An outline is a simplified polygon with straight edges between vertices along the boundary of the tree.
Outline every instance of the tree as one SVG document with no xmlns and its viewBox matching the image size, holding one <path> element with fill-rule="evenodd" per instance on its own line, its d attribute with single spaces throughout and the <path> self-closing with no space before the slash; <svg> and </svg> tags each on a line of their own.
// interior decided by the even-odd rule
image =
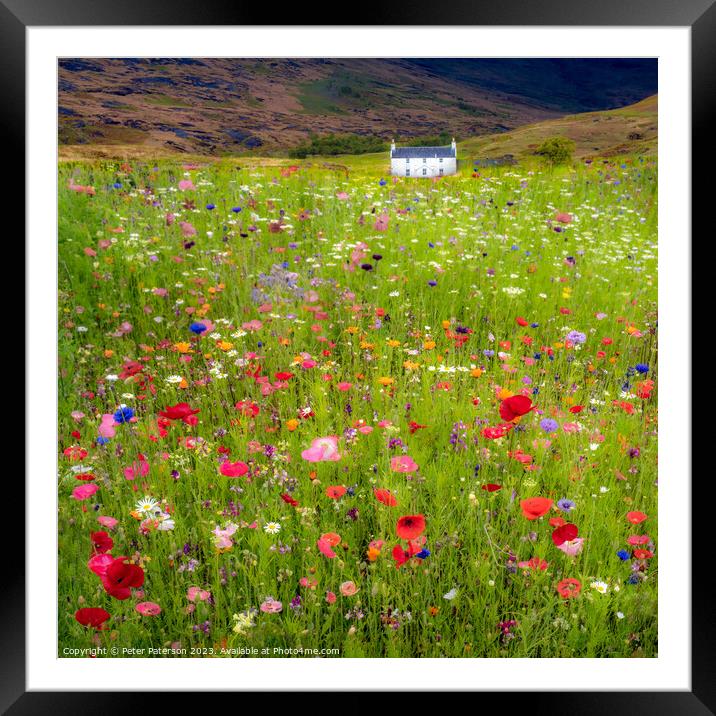
<svg viewBox="0 0 716 716">
<path fill-rule="evenodd" d="M 575 142 L 564 136 L 555 136 L 544 141 L 536 151 L 536 154 L 543 156 L 551 165 L 564 164 L 570 162 L 574 151 L 576 147 Z"/>
</svg>

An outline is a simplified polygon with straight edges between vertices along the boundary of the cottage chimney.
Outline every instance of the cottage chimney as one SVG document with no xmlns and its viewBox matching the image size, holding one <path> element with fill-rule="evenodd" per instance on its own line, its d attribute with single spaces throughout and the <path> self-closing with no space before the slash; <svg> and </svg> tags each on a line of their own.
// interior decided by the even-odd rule
<svg viewBox="0 0 716 716">
<path fill-rule="evenodd" d="M 396 150 L 395 140 L 393 139 L 391 139 L 391 146 L 390 144 L 391 153 Z"/>
<path fill-rule="evenodd" d="M 451 146 L 454 151 L 456 151 L 456 142 L 454 136 L 452 139 Z"/>
</svg>

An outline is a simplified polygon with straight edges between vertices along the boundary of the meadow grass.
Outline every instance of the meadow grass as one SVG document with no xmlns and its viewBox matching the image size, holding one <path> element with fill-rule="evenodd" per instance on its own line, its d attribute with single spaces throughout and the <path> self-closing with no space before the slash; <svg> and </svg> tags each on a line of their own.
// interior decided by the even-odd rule
<svg viewBox="0 0 716 716">
<path fill-rule="evenodd" d="M 643 381 L 657 381 L 657 166 L 654 158 L 627 157 L 564 168 L 498 167 L 432 181 L 382 178 L 376 172 L 277 167 L 241 168 L 225 161 L 194 169 L 173 161 L 60 165 L 59 174 L 58 514 L 59 548 L 58 651 L 104 646 L 196 649 L 195 655 L 222 656 L 222 648 L 336 649 L 339 657 L 653 657 L 657 655 L 657 557 L 637 559 L 626 537 L 647 534 L 650 554 L 657 540 L 657 387 L 643 398 Z M 124 601 L 111 596 L 87 565 L 100 515 L 114 517 L 112 556 L 128 556 L 145 571 L 144 585 Z M 399 516 L 424 514 L 427 555 L 397 567 L 392 555 Z M 482 430 L 502 424 L 500 401 L 523 392 L 537 406 L 500 439 L 486 438 Z M 555 547 L 548 519 L 560 516 L 578 527 L 583 549 L 573 558 Z M 533 496 L 573 500 L 575 507 L 530 521 L 521 512 L 520 501 Z M 176 526 L 158 530 L 131 514 L 142 497 L 153 496 Z M 300 455 L 322 436 L 338 436 L 339 461 L 310 463 Z M 158 412 L 183 401 L 199 411 L 196 426 L 174 420 L 161 437 Z M 111 615 L 103 630 L 86 629 L 73 616 L 82 607 L 101 607 Z M 114 426 L 115 437 L 97 442 L 102 415 L 113 414 L 125 404 L 135 419 Z M 316 542 L 329 531 L 341 535 L 334 559 L 321 555 Z M 248 464 L 248 475 L 229 479 L 218 470 L 225 458 Z M 71 496 L 86 472 L 100 489 L 83 502 Z M 391 457 L 409 454 L 420 470 L 406 474 L 391 470 Z M 581 581 L 580 595 L 566 600 L 555 587 L 565 577 Z M 229 549 L 217 549 L 214 528 L 236 524 Z M 373 487 L 390 489 L 400 504 L 391 508 L 375 499 Z M 145 600 L 161 606 L 158 616 L 142 616 L 134 607 Z M 279 614 L 258 610 L 269 596 L 283 605 Z M 545 570 L 517 566 L 535 556 L 548 562 Z M 145 461 L 149 472 L 127 480 L 126 470 Z M 187 591 L 194 585 L 212 596 L 189 602 Z M 325 495 L 330 485 L 349 488 L 337 501 Z M 189 327 L 202 319 L 213 325 L 199 337 Z M 235 407 L 242 400 L 258 406 L 253 418 Z M 649 516 L 643 524 L 629 524 L 630 510 Z M 344 597 L 339 587 L 353 581 L 358 593 Z M 542 420 L 554 419 L 557 431 L 546 433 Z M 270 521 L 281 524 L 277 534 L 264 531 Z M 132 361 L 140 371 L 120 379 Z M 181 180 L 192 180 L 194 189 L 178 190 Z M 93 186 L 94 196 L 70 187 Z M 245 626 L 233 617 L 249 611 Z M 368 546 L 382 539 L 377 556 Z"/>
</svg>

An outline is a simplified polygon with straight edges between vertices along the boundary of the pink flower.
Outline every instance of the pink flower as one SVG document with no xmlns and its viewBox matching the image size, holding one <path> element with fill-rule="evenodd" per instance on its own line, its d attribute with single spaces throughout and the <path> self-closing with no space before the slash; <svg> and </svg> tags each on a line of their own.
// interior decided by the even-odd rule
<svg viewBox="0 0 716 716">
<path fill-rule="evenodd" d="M 260 611 L 267 613 L 280 613 L 282 610 L 282 603 L 273 599 L 272 597 L 268 597 L 260 606 Z"/>
<path fill-rule="evenodd" d="M 382 213 L 377 219 L 373 228 L 377 231 L 385 231 L 388 229 L 389 221 L 389 215 L 386 213 Z"/>
<path fill-rule="evenodd" d="M 233 478 L 242 476 L 248 472 L 248 465 L 242 461 L 232 462 L 226 460 L 220 466 L 219 470 L 222 475 Z"/>
<path fill-rule="evenodd" d="M 328 461 L 338 461 L 342 457 L 338 451 L 338 436 L 328 436 L 314 439 L 309 449 L 302 451 L 301 455 L 303 459 L 312 463 Z"/>
<path fill-rule="evenodd" d="M 584 540 L 584 538 L 578 537 L 570 541 L 566 541 L 557 547 L 559 549 L 569 556 L 574 556 L 578 555 L 582 551 Z"/>
<path fill-rule="evenodd" d="M 351 389 L 352 385 L 352 383 L 346 382 L 339 382 L 336 386 L 338 390 L 343 391 L 347 391 Z"/>
<path fill-rule="evenodd" d="M 144 616 L 155 616 L 159 615 L 162 611 L 160 606 L 156 603 L 147 601 L 138 603 L 135 608 L 137 612 Z"/>
<path fill-rule="evenodd" d="M 412 473 L 418 470 L 418 466 L 411 457 L 405 455 L 403 456 L 396 456 L 391 459 L 391 470 L 401 473 Z"/>
<path fill-rule="evenodd" d="M 108 553 L 101 553 L 93 556 L 88 562 L 88 567 L 92 572 L 101 577 L 105 575 L 108 568 L 114 561 L 114 557 Z"/>
<path fill-rule="evenodd" d="M 189 237 L 193 236 L 197 234 L 197 231 L 190 222 L 183 221 L 179 224 L 181 229 L 183 237 Z"/>
<path fill-rule="evenodd" d="M 348 193 L 341 191 L 336 194 L 336 197 L 340 200 L 347 200 L 349 197 Z"/>
<path fill-rule="evenodd" d="M 331 545 L 326 539 L 322 538 L 317 541 L 317 545 L 320 552 L 325 556 L 330 559 L 335 558 L 337 554 L 332 550 Z"/>
<path fill-rule="evenodd" d="M 208 600 L 211 596 L 211 593 L 196 586 L 190 586 L 187 591 L 187 599 L 192 602 L 196 602 L 197 600 L 204 601 Z"/>
<path fill-rule="evenodd" d="M 87 499 L 96 493 L 99 489 L 98 485 L 92 484 L 84 484 L 74 488 L 71 495 L 73 499 L 80 501 Z"/>
<path fill-rule="evenodd" d="M 124 475 L 127 480 L 134 480 L 137 476 L 145 477 L 149 472 L 149 465 L 145 458 L 140 455 L 138 462 L 135 462 L 124 470 Z"/>
<path fill-rule="evenodd" d="M 97 521 L 103 526 L 109 529 L 114 529 L 118 523 L 117 519 L 110 516 L 98 516 Z"/>
<path fill-rule="evenodd" d="M 328 604 L 332 604 L 336 602 L 337 598 L 337 596 L 331 591 L 327 591 L 325 599 Z"/>
<path fill-rule="evenodd" d="M 340 591 L 342 595 L 347 597 L 355 595 L 359 591 L 356 585 L 353 581 L 345 581 L 340 586 Z"/>
<path fill-rule="evenodd" d="M 182 191 L 194 190 L 195 187 L 190 179 L 185 179 L 178 182 L 178 188 Z"/>
<path fill-rule="evenodd" d="M 113 438 L 116 433 L 115 428 L 120 423 L 116 423 L 112 414 L 104 414 L 102 417 L 101 423 L 98 430 L 99 435 L 104 438 Z"/>
</svg>

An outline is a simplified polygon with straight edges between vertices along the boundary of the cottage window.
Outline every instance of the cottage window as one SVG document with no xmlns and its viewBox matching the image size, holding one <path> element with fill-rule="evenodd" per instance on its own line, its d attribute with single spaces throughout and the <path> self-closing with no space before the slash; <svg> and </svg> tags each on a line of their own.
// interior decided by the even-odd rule
<svg viewBox="0 0 716 716">
<path fill-rule="evenodd" d="M 439 173 L 441 175 L 443 175 L 444 171 L 445 170 L 441 167 L 440 166 Z"/>
<path fill-rule="evenodd" d="M 425 168 L 423 168 L 422 173 L 424 175 L 426 175 L 427 171 L 427 169 Z"/>
<path fill-rule="evenodd" d="M 423 158 L 423 164 L 425 164 L 427 160 L 425 159 L 427 158 Z"/>
<path fill-rule="evenodd" d="M 443 157 L 439 158 L 439 162 L 441 163 L 443 162 L 443 158 L 441 158 Z"/>
<path fill-rule="evenodd" d="M 406 166 L 406 176 L 410 176 L 410 170 L 409 166 Z"/>
</svg>

